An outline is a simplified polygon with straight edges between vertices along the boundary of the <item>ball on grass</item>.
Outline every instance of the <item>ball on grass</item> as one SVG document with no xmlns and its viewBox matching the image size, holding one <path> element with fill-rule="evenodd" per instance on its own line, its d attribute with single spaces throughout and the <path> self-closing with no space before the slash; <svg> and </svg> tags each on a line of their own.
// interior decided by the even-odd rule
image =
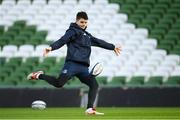
<svg viewBox="0 0 180 120">
<path fill-rule="evenodd" d="M 40 100 L 35 100 L 37 101 L 33 101 L 31 105 L 31 108 L 34 109 L 44 110 L 46 107 L 46 103 L 44 101 Z"/>
</svg>

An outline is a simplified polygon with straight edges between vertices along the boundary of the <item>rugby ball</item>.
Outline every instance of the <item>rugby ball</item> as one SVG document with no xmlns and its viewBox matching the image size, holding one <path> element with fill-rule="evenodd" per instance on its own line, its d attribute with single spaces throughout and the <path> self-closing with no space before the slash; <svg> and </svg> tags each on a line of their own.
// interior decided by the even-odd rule
<svg viewBox="0 0 180 120">
<path fill-rule="evenodd" d="M 92 69 L 91 72 L 92 75 L 96 76 L 100 74 L 103 70 L 103 65 L 100 63 L 96 63 Z"/>
<path fill-rule="evenodd" d="M 37 109 L 42 110 L 46 108 L 46 103 L 44 101 L 40 100 L 35 100 L 37 101 L 33 101 L 31 105 L 32 110 L 33 109 Z"/>
</svg>

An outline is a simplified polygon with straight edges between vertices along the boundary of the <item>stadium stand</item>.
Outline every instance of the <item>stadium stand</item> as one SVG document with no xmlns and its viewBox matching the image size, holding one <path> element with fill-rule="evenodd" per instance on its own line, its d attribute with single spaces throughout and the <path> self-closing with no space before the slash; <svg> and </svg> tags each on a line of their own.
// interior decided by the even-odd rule
<svg viewBox="0 0 180 120">
<path fill-rule="evenodd" d="M 49 54 L 47 58 L 42 58 L 42 50 L 48 46 L 48 44 L 60 38 L 68 27 L 70 22 L 73 22 L 75 17 L 76 12 L 83 10 L 88 12 L 89 17 L 89 26 L 87 30 L 96 36 L 107 41 L 116 44 L 120 44 L 122 47 L 122 54 L 118 57 L 113 56 L 112 52 L 98 48 L 92 48 L 91 65 L 95 64 L 97 62 L 102 62 L 104 66 L 104 71 L 97 79 L 101 87 L 180 87 L 180 26 L 180 2 L 177 0 L 100 0 L 21 0 L 0 0 L 0 82 L 0 87 L 52 87 L 43 81 L 39 82 L 26 81 L 26 77 L 29 72 L 39 70 L 43 70 L 49 74 L 57 76 L 64 62 L 66 53 L 66 46 Z M 73 80 L 64 87 L 75 87 L 79 86 L 83 87 L 77 79 L 73 77 Z"/>
</svg>

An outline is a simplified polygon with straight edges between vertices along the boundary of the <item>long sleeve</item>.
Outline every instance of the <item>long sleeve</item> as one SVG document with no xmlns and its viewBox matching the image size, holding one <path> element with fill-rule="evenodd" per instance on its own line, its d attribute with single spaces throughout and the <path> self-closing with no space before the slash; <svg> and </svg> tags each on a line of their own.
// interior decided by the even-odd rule
<svg viewBox="0 0 180 120">
<path fill-rule="evenodd" d="M 65 34 L 58 40 L 51 44 L 50 46 L 52 49 L 53 50 L 59 49 L 61 47 L 65 44 L 69 42 L 70 41 L 72 37 L 74 37 L 76 33 L 72 30 L 67 30 Z"/>
<path fill-rule="evenodd" d="M 106 42 L 103 40 L 96 38 L 92 36 L 91 38 L 91 42 L 92 46 L 96 46 L 106 49 L 110 50 L 114 50 L 115 46 L 113 44 Z"/>
</svg>

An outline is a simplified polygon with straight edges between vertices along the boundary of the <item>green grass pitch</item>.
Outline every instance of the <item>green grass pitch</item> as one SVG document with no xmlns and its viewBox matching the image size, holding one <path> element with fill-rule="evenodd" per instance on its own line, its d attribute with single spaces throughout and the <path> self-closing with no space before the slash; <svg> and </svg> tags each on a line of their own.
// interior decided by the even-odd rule
<svg viewBox="0 0 180 120">
<path fill-rule="evenodd" d="M 0 120 L 7 119 L 16 119 L 21 120 L 26 119 L 30 120 L 33 119 L 37 119 L 41 120 L 46 119 L 70 119 L 75 119 L 79 120 L 86 119 L 96 120 L 103 119 L 109 120 L 113 119 L 120 120 L 134 120 L 132 119 L 139 120 L 171 120 L 175 119 L 180 120 L 180 108 L 159 108 L 145 107 L 141 108 L 137 107 L 117 107 L 113 108 L 98 108 L 97 110 L 106 114 L 102 116 L 86 115 L 84 113 L 85 109 L 83 108 L 47 108 L 44 110 L 34 110 L 30 108 L 0 108 Z"/>
</svg>

